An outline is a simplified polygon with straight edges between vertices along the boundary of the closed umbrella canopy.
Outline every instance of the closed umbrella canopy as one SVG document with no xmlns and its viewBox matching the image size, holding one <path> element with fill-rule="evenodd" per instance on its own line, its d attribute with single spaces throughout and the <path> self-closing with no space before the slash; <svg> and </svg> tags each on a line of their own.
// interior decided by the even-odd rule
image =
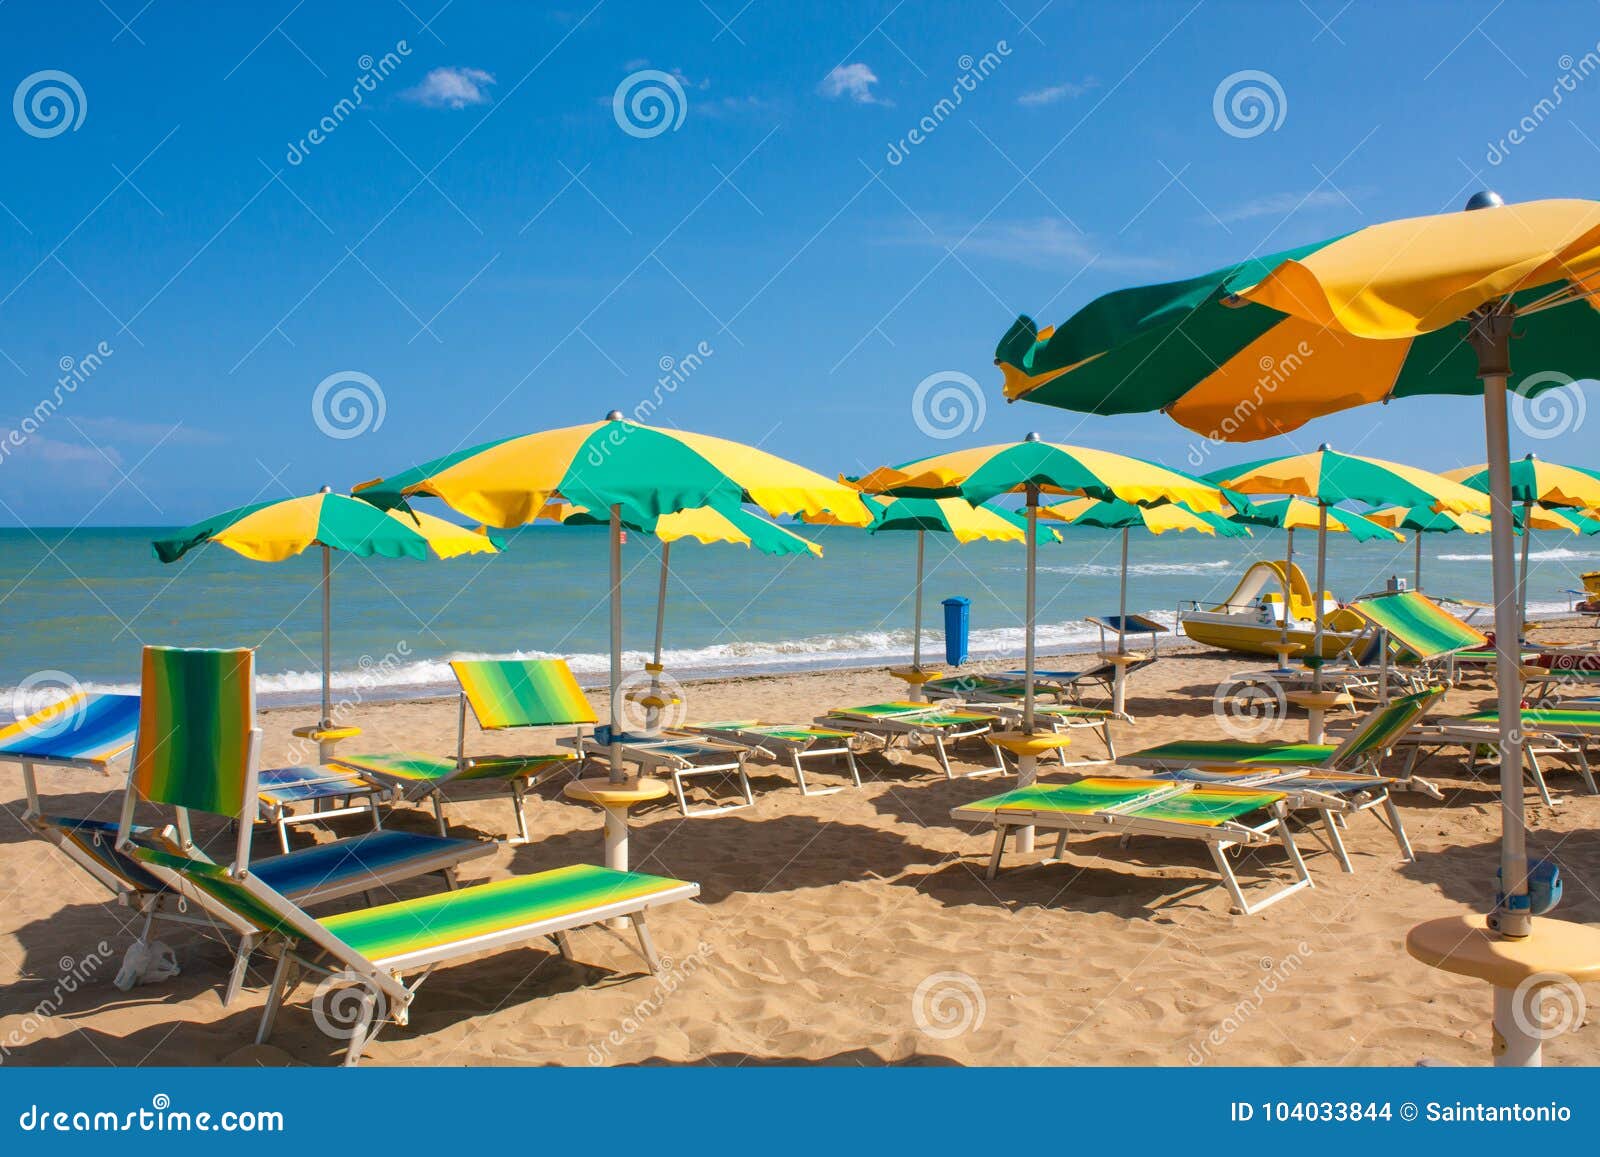
<svg viewBox="0 0 1600 1157">
<path fill-rule="evenodd" d="M 1246 441 L 1291 431 L 1315 417 L 1377 400 L 1427 394 L 1483 395 L 1492 507 L 1500 516 L 1492 520 L 1502 809 L 1502 888 L 1490 926 L 1493 934 L 1519 940 L 1533 931 L 1527 876 L 1520 713 L 1521 695 L 1507 403 L 1513 356 L 1525 374 L 1516 390 L 1524 398 L 1600 375 L 1600 320 L 1592 290 L 1600 271 L 1600 202 L 1554 199 L 1507 206 L 1491 193 L 1478 193 L 1461 212 L 1383 222 L 1316 245 L 1250 260 L 1196 279 L 1112 293 L 1091 303 L 1056 331 L 1038 331 L 1031 319 L 1020 317 L 996 348 L 1009 396 L 1097 414 L 1162 409 L 1182 424 L 1216 441 Z M 1507 1063 L 1536 1063 L 1540 1042 L 1511 1022 L 1508 1005 L 1494 1022 L 1508 1040 Z"/>
<path fill-rule="evenodd" d="M 166 563 L 174 562 L 196 547 L 212 541 L 255 561 L 276 562 L 292 557 L 315 545 L 322 549 L 322 661 L 320 730 L 331 728 L 331 551 L 337 550 L 361 557 L 451 558 L 470 553 L 494 553 L 501 544 L 483 531 L 468 529 L 432 515 L 400 509 L 385 510 L 365 501 L 324 489 L 316 494 L 252 504 L 227 511 L 152 542 L 155 557 Z"/>
</svg>

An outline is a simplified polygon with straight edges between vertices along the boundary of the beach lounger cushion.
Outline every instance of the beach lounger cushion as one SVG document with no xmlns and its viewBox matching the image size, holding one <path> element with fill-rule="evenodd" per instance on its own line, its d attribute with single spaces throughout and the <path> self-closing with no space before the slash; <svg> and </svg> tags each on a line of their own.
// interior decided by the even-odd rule
<svg viewBox="0 0 1600 1157">
<path fill-rule="evenodd" d="M 1206 827 L 1216 827 L 1269 807 L 1285 798 L 1282 792 L 1227 788 L 1199 787 L 1191 791 L 1169 793 L 1170 781 L 1159 779 L 1090 778 L 1067 784 L 1034 784 L 963 806 L 962 812 L 1015 812 L 1089 815 L 1114 809 L 1116 815 Z"/>
<path fill-rule="evenodd" d="M 493 843 L 461 840 L 394 830 L 380 830 L 252 863 L 249 871 L 278 893 L 308 902 L 304 897 L 365 891 L 398 879 L 453 867 L 464 861 L 493 853 Z"/>
<path fill-rule="evenodd" d="M 138 695 L 75 693 L 24 718 L 0 727 L 0 761 L 103 765 L 132 747 L 140 713 Z"/>
<path fill-rule="evenodd" d="M 336 756 L 335 764 L 381 780 L 421 788 L 465 781 L 507 779 L 518 777 L 538 778 L 564 763 L 573 762 L 576 757 L 569 752 L 524 756 L 474 756 L 464 768 L 455 759 L 415 753 L 368 753 Z"/>
<path fill-rule="evenodd" d="M 1136 766 L 1180 767 L 1184 766 L 1207 767 L 1217 766 L 1242 767 L 1316 766 L 1325 762 L 1338 750 L 1336 745 L 1289 741 L 1229 741 L 1180 740 L 1145 749 L 1127 756 L 1127 761 Z"/>
<path fill-rule="evenodd" d="M 135 860 L 117 849 L 118 824 L 72 817 L 40 816 L 33 821 L 45 834 L 70 845 L 86 863 L 93 863 L 111 878 L 107 883 L 130 892 L 162 892 L 166 886 L 151 875 Z M 176 851 L 176 846 L 159 835 L 156 830 L 146 827 L 135 827 L 130 837 L 137 842 Z"/>
</svg>

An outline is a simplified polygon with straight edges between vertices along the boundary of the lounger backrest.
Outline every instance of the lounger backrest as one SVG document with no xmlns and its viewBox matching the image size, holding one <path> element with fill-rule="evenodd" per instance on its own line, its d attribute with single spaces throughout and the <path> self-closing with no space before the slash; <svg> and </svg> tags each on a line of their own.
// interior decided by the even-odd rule
<svg viewBox="0 0 1600 1157">
<path fill-rule="evenodd" d="M 1421 662 L 1428 662 L 1461 650 L 1484 647 L 1488 643 L 1487 637 L 1424 595 L 1414 591 L 1405 591 L 1358 600 L 1349 608 L 1369 623 L 1385 632 Z"/>
<path fill-rule="evenodd" d="M 26 717 L 0 727 L 0 760 L 102 765 L 131 748 L 138 720 L 139 698 L 133 695 L 88 693 L 79 691 Z"/>
<path fill-rule="evenodd" d="M 454 660 L 450 664 L 481 728 L 491 730 L 506 728 L 596 723 L 598 718 L 565 660 Z"/>
<path fill-rule="evenodd" d="M 134 754 L 130 788 L 146 801 L 237 818 L 254 795 L 254 652 L 249 649 L 189 649 L 151 646 L 143 650 L 138 741 Z"/>
<path fill-rule="evenodd" d="M 1398 697 L 1370 712 L 1329 757 L 1327 765 L 1330 769 L 1340 769 L 1354 765 L 1373 753 L 1386 750 L 1423 715 L 1431 704 L 1443 692 L 1437 688 Z"/>
<path fill-rule="evenodd" d="M 114 893 L 153 893 L 165 890 L 165 885 L 147 872 L 139 863 L 117 848 L 118 827 L 111 823 L 71 817 L 42 816 L 33 822 L 43 834 L 57 844 L 61 850 Z M 132 838 L 138 842 L 161 847 L 171 847 L 170 842 L 149 829 L 139 828 L 132 833 Z"/>
</svg>

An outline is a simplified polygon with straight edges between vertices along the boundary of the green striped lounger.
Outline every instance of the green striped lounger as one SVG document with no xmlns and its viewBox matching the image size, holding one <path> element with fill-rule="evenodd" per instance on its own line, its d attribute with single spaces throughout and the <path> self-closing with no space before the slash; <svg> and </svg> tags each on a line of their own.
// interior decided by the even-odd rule
<svg viewBox="0 0 1600 1157">
<path fill-rule="evenodd" d="M 875 741 L 887 759 L 897 764 L 907 748 L 932 746 L 947 779 L 958 778 L 949 761 L 949 748 L 962 740 L 987 736 L 1003 722 L 1002 715 L 992 711 L 962 710 L 934 703 L 907 701 L 891 701 L 832 710 L 814 721 L 818 727 L 847 730 Z M 997 766 L 966 774 L 970 776 L 1004 773 L 1005 767 L 998 748 L 993 748 Z"/>
<path fill-rule="evenodd" d="M 952 819 L 993 824 L 996 834 L 987 874 L 992 880 L 999 869 L 1007 836 L 1022 828 L 1055 829 L 1059 834 L 1054 860 L 1063 859 L 1069 834 L 1155 836 L 1204 841 L 1238 912 L 1251 915 L 1312 883 L 1287 823 L 1287 796 L 1282 791 L 1177 783 L 1169 780 L 1092 777 L 1070 783 L 1037 783 L 953 809 Z M 1253 903 L 1245 897 L 1225 852 L 1232 847 L 1257 847 L 1280 842 L 1288 854 L 1294 879 Z"/>
<path fill-rule="evenodd" d="M 805 777 L 804 761 L 843 757 L 853 785 L 860 787 L 861 783 L 852 743 L 856 733 L 836 728 L 816 726 L 769 724 L 754 720 L 732 720 L 685 725 L 682 732 L 749 747 L 754 753 L 778 760 L 788 760 L 796 774 L 798 785 L 803 795 L 826 795 L 841 791 L 842 787 L 810 788 Z"/>
</svg>

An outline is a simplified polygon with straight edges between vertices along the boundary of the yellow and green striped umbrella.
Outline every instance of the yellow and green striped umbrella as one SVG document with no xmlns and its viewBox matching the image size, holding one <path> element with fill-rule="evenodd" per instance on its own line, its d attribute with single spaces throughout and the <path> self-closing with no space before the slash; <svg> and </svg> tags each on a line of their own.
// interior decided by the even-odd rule
<svg viewBox="0 0 1600 1157">
<path fill-rule="evenodd" d="M 1509 386 L 1524 398 L 1600 376 L 1600 202 L 1570 199 L 1508 205 L 1482 191 L 1462 211 L 1379 223 L 1321 243 L 1258 258 L 1185 281 L 1121 290 L 1091 302 L 1057 329 L 1040 330 L 1027 316 L 1017 320 L 995 350 L 1008 396 L 1093 414 L 1161 411 L 1212 441 L 1248 441 L 1292 431 L 1315 417 L 1375 401 L 1429 394 L 1483 395 L 1492 506 L 1504 515 L 1492 521 L 1503 820 L 1502 871 L 1504 890 L 1491 923 L 1500 934 L 1521 937 L 1530 933 L 1518 715 L 1521 695 L 1507 408 Z M 1522 1062 L 1538 1056 L 1538 1042 L 1516 1027 L 1496 1024 L 1512 1037 Z M 1513 331 L 1520 379 L 1513 383 Z"/>
<path fill-rule="evenodd" d="M 1476 514 L 1432 510 L 1425 506 L 1394 505 L 1371 511 L 1365 515 L 1368 520 L 1394 530 L 1408 529 L 1414 533 L 1415 549 L 1414 590 L 1422 590 L 1422 546 L 1424 534 L 1458 532 L 1472 534 L 1489 533 L 1490 523 L 1486 517 Z"/>
<path fill-rule="evenodd" d="M 322 647 L 321 728 L 331 727 L 331 552 L 335 550 L 361 557 L 452 558 L 471 553 L 495 553 L 501 544 L 483 530 L 472 530 L 429 514 L 404 510 L 384 510 L 366 501 L 333 492 L 325 487 L 317 494 L 252 504 L 236 508 L 190 526 L 151 543 L 158 560 L 173 563 L 197 546 L 214 542 L 254 561 L 279 562 L 316 545 L 322 552 Z"/>
<path fill-rule="evenodd" d="M 611 531 L 610 572 L 610 735 L 624 732 L 619 695 L 622 680 L 621 541 L 624 524 L 653 527 L 662 516 L 709 506 L 730 515 L 748 501 L 772 516 L 829 514 L 846 525 L 866 526 L 872 515 L 853 488 L 761 450 L 718 437 L 647 426 L 625 420 L 620 411 L 612 411 L 604 421 L 501 439 L 449 454 L 388 477 L 363 484 L 356 491 L 383 505 L 400 505 L 417 496 L 438 497 L 456 510 L 493 526 L 509 528 L 535 521 L 552 501 L 608 512 Z M 619 748 L 611 745 L 612 779 L 623 779 Z"/>
</svg>

